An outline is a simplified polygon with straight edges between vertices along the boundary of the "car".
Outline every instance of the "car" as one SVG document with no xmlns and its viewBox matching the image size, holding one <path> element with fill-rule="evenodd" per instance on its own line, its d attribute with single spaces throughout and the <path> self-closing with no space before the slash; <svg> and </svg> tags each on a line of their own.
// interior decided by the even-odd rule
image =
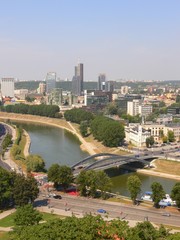
<svg viewBox="0 0 180 240">
<path fill-rule="evenodd" d="M 53 198 L 58 199 L 62 199 L 61 195 L 54 195 Z"/>
<path fill-rule="evenodd" d="M 172 214 L 165 212 L 167 213 L 163 213 L 162 216 L 165 216 L 170 217 L 171 215 Z"/>
<path fill-rule="evenodd" d="M 106 210 L 102 209 L 98 209 L 97 212 L 100 213 L 106 213 Z"/>
</svg>

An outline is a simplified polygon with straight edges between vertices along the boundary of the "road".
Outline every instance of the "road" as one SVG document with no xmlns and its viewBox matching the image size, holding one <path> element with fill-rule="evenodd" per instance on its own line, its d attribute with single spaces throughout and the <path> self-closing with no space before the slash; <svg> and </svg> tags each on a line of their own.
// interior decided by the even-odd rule
<svg viewBox="0 0 180 240">
<path fill-rule="evenodd" d="M 78 215 L 85 215 L 86 213 L 97 214 L 97 210 L 101 208 L 105 209 L 107 211 L 109 219 L 110 218 L 118 218 L 127 220 L 132 220 L 140 222 L 145 220 L 145 218 L 149 220 L 151 222 L 158 224 L 162 224 L 172 226 L 180 226 L 180 213 L 171 213 L 171 216 L 162 216 L 162 214 L 167 212 L 166 209 L 154 209 L 152 210 L 144 207 L 132 205 L 126 205 L 124 204 L 107 201 L 95 199 L 91 199 L 63 194 L 61 199 L 57 199 L 51 198 L 47 201 L 49 201 L 49 205 L 53 210 L 54 208 L 54 213 L 56 213 L 55 209 L 58 209 L 65 210 L 65 208 L 74 213 Z M 43 199 L 42 195 L 39 199 Z M 101 215 L 105 215 L 107 214 L 103 214 Z"/>
</svg>

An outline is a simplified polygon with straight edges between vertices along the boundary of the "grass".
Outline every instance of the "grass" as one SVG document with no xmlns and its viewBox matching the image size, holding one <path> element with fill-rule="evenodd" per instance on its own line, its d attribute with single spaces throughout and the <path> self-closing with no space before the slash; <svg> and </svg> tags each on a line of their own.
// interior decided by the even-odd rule
<svg viewBox="0 0 180 240">
<path fill-rule="evenodd" d="M 0 219 L 0 227 L 11 227 L 15 225 L 14 223 L 14 219 L 15 213 L 13 213 L 9 215 L 2 219 Z M 62 218 L 64 217 L 59 215 L 48 213 L 42 213 L 43 217 L 42 221 L 47 221 L 52 220 L 58 218 Z"/>
<path fill-rule="evenodd" d="M 9 233 L 7 232 L 0 232 L 0 240 L 9 240 Z"/>
<path fill-rule="evenodd" d="M 160 172 L 164 173 L 171 174 L 175 175 L 180 176 L 180 162 L 173 161 L 160 159 L 158 161 L 157 159 L 154 163 L 156 167 L 156 168 L 153 169 L 153 171 Z"/>
</svg>

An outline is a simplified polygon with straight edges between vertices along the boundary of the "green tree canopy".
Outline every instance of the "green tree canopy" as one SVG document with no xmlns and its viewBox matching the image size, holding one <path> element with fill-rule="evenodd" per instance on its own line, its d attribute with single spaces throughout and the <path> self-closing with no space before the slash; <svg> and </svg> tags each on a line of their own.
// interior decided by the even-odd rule
<svg viewBox="0 0 180 240">
<path fill-rule="evenodd" d="M 54 182 L 55 187 L 60 184 L 62 185 L 64 189 L 68 189 L 66 188 L 73 182 L 73 178 L 74 178 L 72 173 L 72 169 L 70 167 L 63 165 L 65 166 L 61 166 L 58 164 L 52 164 L 48 171 L 48 179 L 53 182 Z"/>
<path fill-rule="evenodd" d="M 39 172 L 44 172 L 45 170 L 45 163 L 41 156 L 34 154 L 36 155 L 31 154 L 29 155 L 28 156 L 26 160 L 27 169 L 28 171 Z"/>
<path fill-rule="evenodd" d="M 142 184 L 138 176 L 130 176 L 129 178 L 128 176 L 127 185 L 128 189 L 130 193 L 131 198 L 134 204 L 136 201 L 137 195 L 139 194 L 141 190 L 141 186 Z"/>
<path fill-rule="evenodd" d="M 174 186 L 171 192 L 171 197 L 175 202 L 176 200 L 176 204 L 179 209 L 180 207 L 180 182 L 177 182 Z"/>
<path fill-rule="evenodd" d="M 96 171 L 93 170 L 85 171 L 82 170 L 76 179 L 76 183 L 78 184 L 78 190 L 79 190 L 81 195 L 84 196 L 90 196 L 95 197 L 97 194 L 97 190 L 100 190 L 100 195 L 102 198 L 106 198 L 107 194 L 105 193 L 108 191 L 110 191 L 112 185 L 111 180 L 105 172 L 101 171 L 96 172 Z"/>
<path fill-rule="evenodd" d="M 168 136 L 167 137 L 169 141 L 170 142 L 174 142 L 175 140 L 174 132 L 169 130 L 168 132 Z"/>
<path fill-rule="evenodd" d="M 37 182 L 34 178 L 30 176 L 26 177 L 23 175 L 12 173 L 13 175 L 13 189 L 12 191 L 15 204 L 15 205 L 19 206 L 23 206 L 29 203 L 33 203 L 36 198 L 37 198 L 39 191 L 38 187 Z"/>
<path fill-rule="evenodd" d="M 36 209 L 35 210 L 31 204 L 27 204 L 27 205 L 20 207 L 18 207 L 16 213 L 15 211 L 14 221 L 16 226 L 29 226 L 39 224 L 39 223 L 42 219 L 42 214 L 40 214 Z"/>
<path fill-rule="evenodd" d="M 165 192 L 161 184 L 157 182 L 153 182 L 151 185 L 152 193 L 152 197 L 154 204 L 155 207 L 159 207 L 159 203 L 161 199 L 162 200 L 165 195 Z"/>
</svg>

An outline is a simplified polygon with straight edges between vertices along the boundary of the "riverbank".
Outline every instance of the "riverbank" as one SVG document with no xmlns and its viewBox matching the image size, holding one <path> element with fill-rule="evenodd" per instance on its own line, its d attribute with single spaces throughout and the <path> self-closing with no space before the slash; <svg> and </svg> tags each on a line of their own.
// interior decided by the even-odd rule
<svg viewBox="0 0 180 240">
<path fill-rule="evenodd" d="M 66 130 L 77 136 L 77 137 L 81 143 L 81 149 L 88 152 L 91 155 L 98 153 L 111 151 L 111 153 L 121 154 L 123 153 L 119 153 L 119 149 L 118 148 L 114 148 L 109 150 L 109 148 L 106 148 L 100 143 L 91 138 L 92 139 L 84 139 L 79 133 L 76 125 L 69 122 L 67 122 L 63 119 L 54 119 L 50 118 L 31 115 L 27 115 L 10 113 L 0 112 L 0 119 L 6 120 L 10 120 L 26 122 L 32 122 L 38 124 L 42 124 L 49 125 L 65 129 Z M 152 169 L 144 170 L 146 169 L 141 169 L 137 171 L 143 174 L 145 174 L 163 177 L 178 180 L 180 180 L 180 176 L 176 175 L 159 172 L 155 171 Z M 30 137 L 27 141 L 25 152 L 25 155 L 29 154 L 30 141 Z"/>
</svg>

